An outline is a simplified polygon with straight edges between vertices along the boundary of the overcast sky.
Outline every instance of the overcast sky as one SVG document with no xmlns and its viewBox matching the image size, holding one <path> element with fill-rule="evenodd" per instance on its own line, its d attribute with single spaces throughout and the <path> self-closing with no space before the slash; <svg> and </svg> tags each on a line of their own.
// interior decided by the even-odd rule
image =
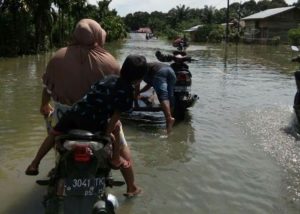
<svg viewBox="0 0 300 214">
<path fill-rule="evenodd" d="M 177 6 L 182 5 L 186 5 L 187 7 L 194 8 L 204 8 L 205 5 L 217 7 L 215 8 L 219 9 L 227 6 L 227 0 L 113 0 L 110 4 L 110 9 L 116 9 L 118 13 L 118 15 L 122 16 L 126 16 L 129 13 L 133 13 L 137 11 L 142 11 L 149 12 L 156 11 L 167 12 L 171 9 L 176 7 Z M 243 3 L 249 0 L 229 0 L 230 4 L 235 2 L 239 2 Z M 285 0 L 286 4 L 291 4 L 295 2 L 297 2 L 297 0 Z M 96 0 L 88 0 L 89 3 L 94 4 L 98 1 Z"/>
</svg>

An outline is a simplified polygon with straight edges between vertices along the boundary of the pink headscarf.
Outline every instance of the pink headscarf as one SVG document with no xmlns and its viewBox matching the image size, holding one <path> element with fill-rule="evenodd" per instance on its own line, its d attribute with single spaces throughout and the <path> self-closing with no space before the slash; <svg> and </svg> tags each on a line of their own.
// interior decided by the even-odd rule
<svg viewBox="0 0 300 214">
<path fill-rule="evenodd" d="M 53 100 L 64 104 L 71 105 L 83 97 L 93 83 L 107 75 L 112 74 L 119 75 L 120 67 L 115 58 L 103 48 L 104 42 L 105 44 L 106 33 L 97 22 L 91 19 L 83 19 L 78 22 L 74 31 L 74 40 L 73 44 L 58 50 L 51 59 L 48 64 L 45 72 L 43 76 L 43 82 L 49 93 L 51 93 Z"/>
</svg>

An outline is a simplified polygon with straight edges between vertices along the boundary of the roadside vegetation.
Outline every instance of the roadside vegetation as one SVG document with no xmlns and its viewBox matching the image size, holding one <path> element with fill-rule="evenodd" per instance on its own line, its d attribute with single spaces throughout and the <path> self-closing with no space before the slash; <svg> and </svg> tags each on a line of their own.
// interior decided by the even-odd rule
<svg viewBox="0 0 300 214">
<path fill-rule="evenodd" d="M 151 28 L 154 34 L 158 36 L 162 36 L 168 39 L 173 39 L 178 36 L 183 36 L 183 31 L 197 25 L 202 25 L 195 34 L 194 41 L 199 42 L 220 42 L 224 39 L 226 26 L 225 24 L 227 19 L 227 8 L 216 9 L 215 7 L 207 6 L 201 9 L 189 8 L 184 5 L 180 5 L 165 13 L 155 11 L 151 13 L 143 12 L 136 12 L 132 14 L 128 14 L 124 19 L 126 26 L 128 26 L 131 31 L 135 31 L 141 27 L 147 26 Z M 252 0 L 243 1 L 243 3 L 235 2 L 229 5 L 229 10 L 228 19 L 234 24 L 229 29 L 229 33 L 228 38 L 230 42 L 237 42 L 243 34 L 243 31 L 238 21 L 242 18 L 267 9 L 290 6 L 283 0 L 260 0 L 258 1 Z M 300 6 L 300 0 L 293 5 Z M 293 31 L 293 37 L 296 37 L 295 33 Z"/>
<path fill-rule="evenodd" d="M 151 13 L 138 11 L 132 14 L 128 14 L 124 17 L 120 17 L 114 9 L 110 10 L 109 5 L 113 0 L 107 0 L 97 1 L 97 5 L 89 5 L 86 0 L 0 0 L 0 56 L 16 56 L 26 54 L 35 54 L 53 49 L 54 48 L 64 46 L 70 42 L 73 29 L 76 23 L 83 18 L 91 18 L 99 22 L 108 33 L 107 42 L 119 40 L 125 38 L 128 32 L 137 30 L 142 27 L 150 27 L 155 35 L 161 37 L 168 39 L 173 39 L 178 36 L 184 36 L 182 31 L 196 25 L 203 25 L 203 27 L 196 32 L 194 40 L 198 42 L 220 42 L 224 39 L 225 31 L 225 27 L 219 24 L 226 23 L 227 17 L 227 8 L 216 9 L 215 7 L 207 6 L 201 9 L 189 8 L 184 5 L 180 5 L 173 8 L 166 13 L 155 11 Z M 234 24 L 230 29 L 228 41 L 234 42 L 238 41 L 243 32 L 238 23 L 241 18 L 267 9 L 288 6 L 284 0 L 261 0 L 257 2 L 254 0 L 250 0 L 242 3 L 235 2 L 230 4 L 228 17 Z M 294 29 L 289 32 L 291 42 L 294 44 L 300 44 L 300 29 Z M 300 6 L 300 0 L 293 5 Z"/>
<path fill-rule="evenodd" d="M 112 0 L 98 1 L 98 5 L 89 5 L 86 0 L 0 0 L 0 56 L 15 56 L 25 54 L 34 54 L 49 50 L 52 48 L 63 46 L 70 42 L 73 29 L 78 21 L 83 18 L 91 18 L 99 22 L 107 32 L 107 40 L 112 41 L 126 37 L 126 28 L 121 17 L 117 15 L 117 11 L 109 9 L 109 5 Z"/>
<path fill-rule="evenodd" d="M 299 46 L 300 44 L 300 27 L 295 29 L 290 29 L 288 33 L 289 39 L 291 44 L 294 45 L 295 45 Z"/>
</svg>

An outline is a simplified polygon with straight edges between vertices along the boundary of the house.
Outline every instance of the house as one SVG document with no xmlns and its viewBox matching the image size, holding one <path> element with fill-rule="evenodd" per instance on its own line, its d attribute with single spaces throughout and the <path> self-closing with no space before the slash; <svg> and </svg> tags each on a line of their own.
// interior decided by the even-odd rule
<svg viewBox="0 0 300 214">
<path fill-rule="evenodd" d="M 191 42 L 192 41 L 196 40 L 195 39 L 196 31 L 199 31 L 197 30 L 205 25 L 197 25 L 195 26 L 194 26 L 188 29 L 184 30 L 184 32 L 188 32 L 190 35 Z"/>
<path fill-rule="evenodd" d="M 205 25 L 198 25 L 194 26 L 188 29 L 184 30 L 186 32 L 193 32 L 197 31 L 199 27 L 200 27 L 200 28 L 204 26 Z"/>
<path fill-rule="evenodd" d="M 241 19 L 245 21 L 244 36 L 245 41 L 258 41 L 261 43 L 265 43 L 277 37 L 280 41 L 284 42 L 288 42 L 288 29 L 300 27 L 300 9 L 294 6 L 289 7 L 285 7 L 269 9 L 243 18 Z"/>
<path fill-rule="evenodd" d="M 184 32 L 188 32 L 190 35 L 191 41 L 195 41 L 195 36 L 197 31 L 205 26 L 206 25 L 197 25 L 195 26 L 194 26 L 188 29 L 184 30 Z M 236 28 L 238 27 L 243 28 L 245 25 L 244 21 L 237 22 L 239 21 L 236 20 L 232 20 L 232 21 L 228 23 L 228 24 L 229 28 L 234 29 L 232 28 Z M 224 29 L 225 32 L 227 24 L 227 23 L 223 23 L 219 25 Z"/>
</svg>

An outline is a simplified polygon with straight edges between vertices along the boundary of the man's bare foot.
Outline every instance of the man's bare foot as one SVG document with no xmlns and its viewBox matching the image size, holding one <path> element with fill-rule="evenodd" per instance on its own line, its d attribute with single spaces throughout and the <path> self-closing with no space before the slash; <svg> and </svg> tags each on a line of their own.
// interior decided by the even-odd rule
<svg viewBox="0 0 300 214">
<path fill-rule="evenodd" d="M 137 196 L 142 193 L 142 189 L 138 187 L 135 189 L 135 191 L 124 193 L 123 195 L 128 198 L 132 198 L 136 196 Z"/>
<path fill-rule="evenodd" d="M 167 129 L 167 134 L 170 134 L 172 130 L 172 128 L 175 122 L 175 118 L 171 117 L 169 118 L 168 118 L 166 122 L 167 124 L 166 123 L 167 127 L 166 126 Z"/>
<path fill-rule="evenodd" d="M 39 174 L 38 166 L 33 165 L 35 164 L 30 164 L 27 168 L 25 172 L 26 175 L 34 176 Z"/>
</svg>

